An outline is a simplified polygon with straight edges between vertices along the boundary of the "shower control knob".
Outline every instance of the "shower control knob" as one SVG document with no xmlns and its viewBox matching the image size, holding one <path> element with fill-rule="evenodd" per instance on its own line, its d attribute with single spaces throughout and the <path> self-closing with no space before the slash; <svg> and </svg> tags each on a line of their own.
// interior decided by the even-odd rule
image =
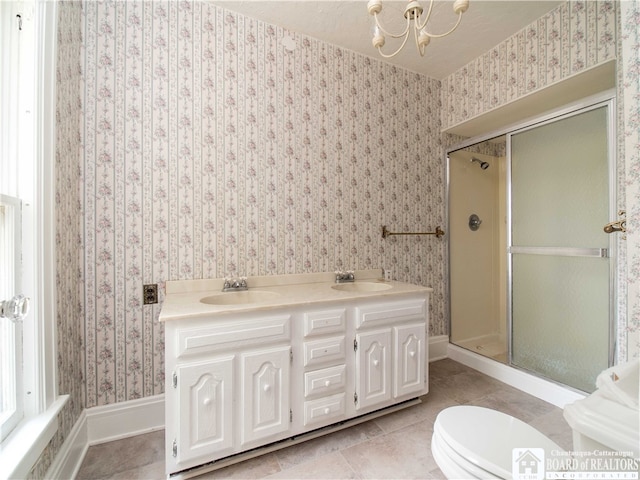
<svg viewBox="0 0 640 480">
<path fill-rule="evenodd" d="M 469 228 L 472 231 L 476 231 L 480 228 L 479 227 L 482 222 L 476 213 L 469 216 L 468 224 Z"/>
</svg>

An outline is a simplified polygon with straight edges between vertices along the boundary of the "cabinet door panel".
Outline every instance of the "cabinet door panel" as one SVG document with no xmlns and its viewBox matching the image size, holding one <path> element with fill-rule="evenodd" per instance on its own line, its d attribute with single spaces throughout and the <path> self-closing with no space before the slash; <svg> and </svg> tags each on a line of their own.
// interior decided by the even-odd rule
<svg viewBox="0 0 640 480">
<path fill-rule="evenodd" d="M 356 380 L 358 399 L 356 408 L 361 409 L 391 400 L 391 329 L 386 329 L 363 333 L 357 335 L 358 349 L 356 357 Z"/>
<path fill-rule="evenodd" d="M 284 432 L 289 429 L 289 420 L 290 402 L 289 395 L 290 373 L 290 347 L 286 346 L 272 349 L 246 353 L 242 355 L 242 391 L 241 400 L 243 405 L 242 426 L 242 444 Z"/>
<path fill-rule="evenodd" d="M 424 387 L 425 373 L 425 324 L 416 324 L 413 325 L 394 327 L 396 362 L 394 388 L 394 396 L 399 397 L 408 394 L 421 391 Z"/>
<path fill-rule="evenodd" d="M 178 382 L 178 409 L 180 421 L 177 447 L 177 462 L 181 463 L 233 447 L 232 413 L 233 377 L 233 356 L 210 361 L 182 366 L 177 368 Z"/>
</svg>

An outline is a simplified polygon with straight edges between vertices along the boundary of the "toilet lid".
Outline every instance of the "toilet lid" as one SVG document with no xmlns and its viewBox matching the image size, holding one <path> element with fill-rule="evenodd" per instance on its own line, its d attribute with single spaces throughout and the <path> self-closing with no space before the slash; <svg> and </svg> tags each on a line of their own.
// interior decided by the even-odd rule
<svg viewBox="0 0 640 480">
<path fill-rule="evenodd" d="M 442 440 L 454 451 L 467 460 L 481 469 L 492 473 L 501 478 L 510 478 L 512 474 L 513 457 L 512 452 L 514 448 L 543 448 L 548 456 L 554 450 L 561 452 L 562 448 L 534 428 L 518 419 L 503 413 L 487 408 L 472 406 L 456 406 L 447 408 L 439 413 L 434 424 L 434 428 Z"/>
</svg>

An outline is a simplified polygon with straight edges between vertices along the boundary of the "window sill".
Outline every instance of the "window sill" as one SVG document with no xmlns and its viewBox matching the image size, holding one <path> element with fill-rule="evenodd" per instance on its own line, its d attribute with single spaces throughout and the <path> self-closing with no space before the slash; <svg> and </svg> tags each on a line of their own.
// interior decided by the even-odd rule
<svg viewBox="0 0 640 480">
<path fill-rule="evenodd" d="M 0 464 L 2 468 L 0 472 L 0 479 L 13 478 L 25 478 L 48 444 L 58 428 L 57 416 L 68 399 L 68 394 L 58 397 L 46 411 L 41 414 L 20 423 L 12 434 L 4 440 L 0 446 Z"/>
</svg>

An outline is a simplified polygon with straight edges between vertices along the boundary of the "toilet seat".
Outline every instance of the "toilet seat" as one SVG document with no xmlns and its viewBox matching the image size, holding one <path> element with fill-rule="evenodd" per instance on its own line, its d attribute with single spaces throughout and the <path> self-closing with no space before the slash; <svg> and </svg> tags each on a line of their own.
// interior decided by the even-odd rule
<svg viewBox="0 0 640 480">
<path fill-rule="evenodd" d="M 458 454 L 444 442 L 438 433 L 434 432 L 431 448 L 433 456 L 441 470 L 448 479 L 465 479 L 476 478 L 481 479 L 495 478 L 495 475 L 469 462 Z"/>
<path fill-rule="evenodd" d="M 514 448 L 543 448 L 548 455 L 552 450 L 562 451 L 559 446 L 534 428 L 522 421 L 506 414 L 487 408 L 472 406 L 456 406 L 447 408 L 439 413 L 434 424 L 434 432 L 432 442 L 432 450 L 434 458 L 445 475 L 455 478 L 466 478 L 505 478 L 511 478 L 513 461 L 512 452 Z"/>
</svg>

